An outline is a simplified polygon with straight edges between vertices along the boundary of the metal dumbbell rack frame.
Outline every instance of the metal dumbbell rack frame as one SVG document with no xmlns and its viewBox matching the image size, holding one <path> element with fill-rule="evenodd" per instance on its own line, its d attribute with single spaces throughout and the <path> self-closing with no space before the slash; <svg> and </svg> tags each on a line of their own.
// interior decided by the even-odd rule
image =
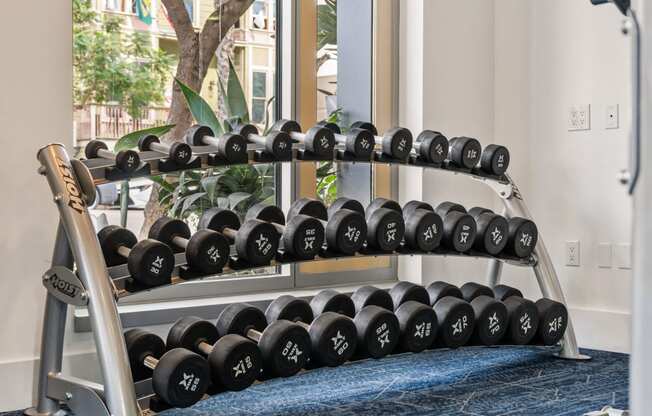
<svg viewBox="0 0 652 416">
<path fill-rule="evenodd" d="M 117 299 L 134 293 L 125 284 L 129 277 L 125 265 L 107 268 L 84 196 L 94 193 L 95 185 L 128 178 L 116 174 L 111 161 L 99 159 L 81 162 L 70 159 L 63 145 L 53 144 L 40 149 L 37 156 L 41 165 L 39 172 L 47 178 L 60 215 L 51 268 L 44 275 L 44 284 L 48 290 L 44 317 L 38 385 L 37 406 L 25 412 L 29 415 L 52 416 L 60 412 L 64 404 L 78 415 L 135 416 L 149 408 L 152 392 L 151 379 L 134 384 L 129 365 L 117 303 Z M 101 384 L 62 374 L 64 336 L 69 304 L 87 307 L 103 379 Z M 491 286 L 499 284 L 503 263 L 533 268 L 543 296 L 565 304 L 565 298 L 556 273 L 543 241 L 540 237 L 534 253 L 529 259 L 496 258 L 478 253 L 465 254 L 439 253 L 365 253 L 360 255 L 449 255 L 489 259 L 488 280 Z M 445 165 L 439 166 L 428 165 L 414 160 L 404 163 L 384 160 L 371 163 L 394 164 L 436 169 L 466 176 L 484 183 L 496 192 L 505 205 L 504 214 L 508 217 L 532 218 L 516 185 L 509 176 L 493 177 L 474 171 L 466 171 Z M 169 172 L 169 168 L 161 169 L 163 155 L 155 152 L 141 152 L 141 159 L 146 165 L 130 177 L 156 175 Z M 558 356 L 565 359 L 584 360 L 590 358 L 580 354 L 573 327 L 570 320 Z M 185 169 L 200 169 L 212 167 L 211 160 L 214 149 L 203 147 L 193 149 L 197 159 Z M 249 163 L 269 163 L 273 161 L 256 158 L 257 147 L 253 144 L 249 149 Z M 185 264 L 184 255 L 176 255 L 177 271 Z M 187 281 L 176 272 L 172 284 Z M 295 149 L 293 160 L 299 161 L 300 149 Z M 325 255 L 315 260 L 332 260 L 331 256 Z M 224 276 L 236 270 L 224 268 Z M 275 264 L 293 261 L 280 259 Z M 348 161 L 355 163 L 370 163 L 369 161 Z M 107 177 L 107 172 L 113 172 L 112 177 Z"/>
</svg>

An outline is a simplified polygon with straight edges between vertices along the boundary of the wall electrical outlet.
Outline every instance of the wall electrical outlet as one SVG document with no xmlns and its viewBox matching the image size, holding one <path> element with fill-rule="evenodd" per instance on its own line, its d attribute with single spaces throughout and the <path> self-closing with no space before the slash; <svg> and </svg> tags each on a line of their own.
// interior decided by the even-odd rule
<svg viewBox="0 0 652 416">
<path fill-rule="evenodd" d="M 577 105 L 573 106 L 569 109 L 568 126 L 568 131 L 582 131 L 591 129 L 591 107 L 590 103 L 585 105 Z"/>
<path fill-rule="evenodd" d="M 580 266 L 580 241 L 566 241 L 566 266 L 576 267 Z"/>
<path fill-rule="evenodd" d="M 619 107 L 618 103 L 613 105 L 609 105 L 606 107 L 605 120 L 605 129 L 619 129 Z"/>
</svg>

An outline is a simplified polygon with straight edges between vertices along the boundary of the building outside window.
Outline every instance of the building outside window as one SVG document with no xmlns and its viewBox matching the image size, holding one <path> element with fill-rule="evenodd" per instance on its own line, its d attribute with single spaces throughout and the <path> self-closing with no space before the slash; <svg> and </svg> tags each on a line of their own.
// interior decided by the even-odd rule
<svg viewBox="0 0 652 416">
<path fill-rule="evenodd" d="M 252 79 L 251 118 L 254 123 L 259 124 L 264 123 L 267 97 L 267 72 L 255 71 L 252 74 Z"/>
</svg>

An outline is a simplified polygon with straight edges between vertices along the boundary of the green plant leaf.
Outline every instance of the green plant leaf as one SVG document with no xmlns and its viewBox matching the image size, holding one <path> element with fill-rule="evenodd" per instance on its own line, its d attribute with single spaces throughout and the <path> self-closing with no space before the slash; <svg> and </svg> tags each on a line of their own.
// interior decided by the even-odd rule
<svg viewBox="0 0 652 416">
<path fill-rule="evenodd" d="M 205 192 L 206 190 L 206 195 L 211 202 L 215 201 L 216 194 L 218 182 L 220 178 L 219 176 L 207 176 L 201 180 L 201 185 Z"/>
<path fill-rule="evenodd" d="M 196 92 L 175 77 L 175 81 L 179 86 L 186 100 L 189 109 L 195 120 L 198 124 L 205 125 L 211 128 L 217 136 L 225 133 L 213 110 L 207 102 Z"/>
<path fill-rule="evenodd" d="M 206 193 L 204 192 L 199 192 L 188 196 L 184 198 L 183 205 L 181 211 L 180 216 L 183 216 L 192 206 L 195 202 L 206 195 Z"/>
<path fill-rule="evenodd" d="M 324 162 L 316 171 L 316 177 L 318 178 L 322 178 L 331 174 L 335 172 L 330 172 L 333 168 L 333 162 Z"/>
<path fill-rule="evenodd" d="M 318 5 L 317 14 L 318 12 L 317 24 L 318 22 L 317 35 L 318 41 L 317 50 L 320 50 L 328 44 L 337 45 L 337 6 L 336 1 L 330 0 L 326 0 L 324 4 Z"/>
<path fill-rule="evenodd" d="M 138 141 L 142 136 L 146 135 L 150 135 L 161 136 L 167 133 L 173 129 L 176 125 L 164 125 L 141 130 L 135 131 L 121 137 L 117 142 L 115 146 L 115 152 L 134 148 L 138 146 Z"/>
<path fill-rule="evenodd" d="M 229 114 L 230 118 L 240 118 L 243 123 L 249 123 L 250 119 L 247 102 L 245 96 L 245 94 L 240 81 L 236 70 L 230 58 L 229 60 L 229 73 L 227 82 L 226 97 L 225 101 L 229 110 Z"/>
<path fill-rule="evenodd" d="M 232 210 L 236 210 L 239 205 L 248 200 L 253 196 L 249 193 L 243 192 L 237 192 L 230 194 L 228 197 L 229 201 L 229 205 Z"/>
<path fill-rule="evenodd" d="M 337 109 L 330 113 L 327 118 L 326 120 L 328 123 L 332 123 L 339 124 L 342 115 L 343 109 L 341 108 L 337 108 Z"/>
<path fill-rule="evenodd" d="M 271 104 L 275 101 L 276 97 L 274 96 L 268 100 L 266 104 L 265 117 L 264 126 L 264 130 L 263 135 L 268 135 L 269 134 L 271 129 L 270 124 L 270 118 L 271 120 L 270 113 L 270 108 Z"/>
<path fill-rule="evenodd" d="M 271 195 L 261 202 L 267 205 L 275 205 L 276 203 L 276 196 L 277 195 L 273 194 Z"/>
<path fill-rule="evenodd" d="M 165 177 L 159 176 L 153 176 L 149 179 L 153 182 L 159 185 L 165 191 L 170 193 L 174 192 L 175 188 L 175 186 L 167 181 Z"/>
</svg>

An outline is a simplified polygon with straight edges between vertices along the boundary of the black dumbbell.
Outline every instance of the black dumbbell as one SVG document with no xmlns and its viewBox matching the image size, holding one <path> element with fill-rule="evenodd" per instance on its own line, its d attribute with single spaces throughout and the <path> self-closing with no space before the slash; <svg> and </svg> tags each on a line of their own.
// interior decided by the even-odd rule
<svg viewBox="0 0 652 416">
<path fill-rule="evenodd" d="M 470 303 L 474 310 L 475 316 L 475 327 L 472 339 L 475 344 L 490 346 L 499 344 L 505 335 L 508 327 L 508 311 L 505 305 L 494 297 L 494 293 L 490 287 L 471 282 L 463 285 L 460 289 L 465 300 Z"/>
<path fill-rule="evenodd" d="M 507 243 L 504 252 L 519 258 L 528 258 L 535 250 L 538 239 L 538 229 L 535 223 L 529 219 L 518 217 L 513 217 L 509 219 L 509 223 Z"/>
<path fill-rule="evenodd" d="M 273 131 L 265 136 L 261 136 L 257 127 L 250 124 L 240 124 L 233 127 L 233 132 L 240 135 L 250 142 L 263 147 L 265 153 L 272 155 L 275 159 L 282 160 L 286 160 L 291 159 L 292 153 L 292 140 L 287 133 L 280 131 Z"/>
<path fill-rule="evenodd" d="M 437 330 L 437 318 L 433 309 L 428 306 L 427 294 L 420 293 L 417 286 L 407 282 L 400 282 L 388 292 L 371 286 L 364 286 L 355 291 L 351 297 L 358 313 L 371 305 L 379 307 L 394 312 L 399 325 L 398 346 L 398 351 L 419 352 L 431 346 L 436 336 Z"/>
<path fill-rule="evenodd" d="M 159 153 L 166 154 L 168 159 L 179 165 L 186 165 L 192 157 L 192 149 L 188 144 L 180 142 L 175 142 L 171 144 L 165 144 L 161 143 L 159 137 L 155 135 L 143 135 L 138 142 L 138 147 L 140 151 L 155 151 Z"/>
<path fill-rule="evenodd" d="M 296 374 L 308 363 L 311 344 L 310 336 L 306 330 L 298 324 L 285 320 L 279 320 L 268 324 L 265 315 L 260 309 L 248 304 L 232 304 L 225 308 L 217 319 L 216 327 L 220 336 L 224 336 L 228 334 L 237 334 L 247 338 L 257 343 L 263 359 L 263 367 L 266 376 L 288 377 Z"/>
<path fill-rule="evenodd" d="M 247 220 L 241 225 L 239 218 L 233 211 L 219 208 L 211 208 L 203 213 L 200 218 L 198 228 L 216 231 L 227 237 L 230 241 L 234 243 L 238 257 L 255 266 L 259 266 L 268 265 L 276 255 L 278 249 L 280 236 L 272 225 L 266 222 L 258 220 Z"/>
<path fill-rule="evenodd" d="M 273 301 L 266 310 L 265 314 L 268 322 L 274 322 L 280 320 L 286 320 L 297 323 L 307 330 L 310 336 L 312 348 L 310 354 L 312 366 L 326 366 L 335 367 L 341 365 L 350 360 L 357 348 L 357 335 L 355 323 L 347 316 L 332 312 L 327 312 L 320 314 L 315 318 L 311 306 L 307 301 L 288 295 L 283 295 Z"/>
<path fill-rule="evenodd" d="M 307 131 L 308 132 L 303 135 L 301 127 L 296 121 L 281 119 L 275 123 L 272 129 L 278 131 L 286 132 L 294 141 L 304 144 L 305 150 L 319 157 L 330 158 L 334 157 L 335 138 L 331 130 L 323 127 L 316 126 Z"/>
<path fill-rule="evenodd" d="M 378 135 L 378 131 L 372 123 L 358 121 L 351 125 L 351 129 L 361 129 L 370 131 L 373 135 L 376 143 L 380 143 L 382 146 L 382 154 L 387 157 L 402 161 L 406 161 L 410 154 L 413 144 L 413 138 L 412 134 L 408 129 L 399 127 L 392 128 L 381 137 Z"/>
<path fill-rule="evenodd" d="M 502 216 L 496 214 L 492 211 L 488 209 L 479 207 L 474 207 L 467 212 L 474 218 L 477 228 L 476 237 L 472 246 L 477 250 L 494 256 L 500 254 L 506 246 L 508 241 L 509 225 L 507 219 Z"/>
<path fill-rule="evenodd" d="M 324 313 L 329 312 L 337 313 L 353 319 L 356 313 L 355 306 L 350 297 L 335 290 L 331 289 L 326 289 L 319 292 L 311 299 L 310 304 L 313 314 L 313 316 L 318 316 Z"/>
<path fill-rule="evenodd" d="M 376 359 L 382 358 L 392 353 L 398 345 L 400 338 L 400 325 L 395 314 L 391 312 L 391 297 L 389 303 L 385 302 L 385 307 L 378 306 L 375 300 L 379 297 L 372 295 L 367 304 L 363 305 L 358 309 L 354 303 L 354 299 L 333 290 L 326 290 L 318 293 L 311 301 L 310 305 L 315 315 L 333 312 L 352 318 L 356 328 L 357 336 L 357 347 L 355 358 L 370 357 Z M 386 297 L 390 296 L 383 291 Z M 380 290 L 375 288 L 371 289 Z"/>
<path fill-rule="evenodd" d="M 449 141 L 449 160 L 454 166 L 466 169 L 473 169 L 480 162 L 482 151 L 482 147 L 478 140 L 468 137 L 455 137 Z"/>
<path fill-rule="evenodd" d="M 332 217 L 337 212 L 343 209 L 350 210 L 358 213 L 364 217 L 365 215 L 365 209 L 361 203 L 357 200 L 344 197 L 340 197 L 335 200 L 327 209 L 328 217 Z"/>
<path fill-rule="evenodd" d="M 194 125 L 187 130 L 185 136 L 185 142 L 192 146 L 212 146 L 216 148 L 218 155 L 229 163 L 239 163 L 247 159 L 247 147 L 246 140 L 240 135 L 232 133 L 226 133 L 217 139 L 214 132 L 210 127 L 201 125 Z"/>
<path fill-rule="evenodd" d="M 297 215 L 306 215 L 318 219 L 324 227 L 327 246 L 330 251 L 347 255 L 353 255 L 363 247 L 367 230 L 367 225 L 363 216 L 358 212 L 347 209 L 341 209 L 329 216 L 328 210 L 321 201 L 310 198 L 301 198 L 292 203 L 287 216 L 290 221 Z"/>
<path fill-rule="evenodd" d="M 403 206 L 403 214 L 405 225 L 405 244 L 411 249 L 426 252 L 430 252 L 436 249 L 441 243 L 443 235 L 443 222 L 440 216 L 434 212 L 434 208 L 429 204 L 418 201 L 411 201 Z"/>
<path fill-rule="evenodd" d="M 510 161 L 510 154 L 507 148 L 501 145 L 491 144 L 485 148 L 482 154 L 479 167 L 482 171 L 491 175 L 501 176 L 507 171 Z"/>
<path fill-rule="evenodd" d="M 108 146 L 104 142 L 97 140 L 91 140 L 85 148 L 85 158 L 90 159 L 101 158 L 114 161 L 117 168 L 126 173 L 130 173 L 136 171 L 139 167 L 141 163 L 138 153 L 132 150 L 123 150 L 117 153 L 117 154 L 108 150 Z"/>
<path fill-rule="evenodd" d="M 417 136 L 414 145 L 414 149 L 419 159 L 434 164 L 442 164 L 447 158 L 449 154 L 449 143 L 447 138 L 442 133 L 429 130 L 425 130 Z"/>
<path fill-rule="evenodd" d="M 470 340 L 473 335 L 475 323 L 475 315 L 474 308 L 467 302 L 463 298 L 460 289 L 454 286 L 444 282 L 435 282 L 428 286 L 427 291 L 429 296 L 430 304 L 433 308 L 438 319 L 439 334 L 436 340 L 436 345 L 454 349 L 466 345 Z"/>
<path fill-rule="evenodd" d="M 532 341 L 537 332 L 540 318 L 536 304 L 532 301 L 524 298 L 522 292 L 515 288 L 504 285 L 496 285 L 493 290 L 495 297 L 504 303 L 508 312 L 508 327 L 504 342 L 516 345 L 527 345 Z"/>
<path fill-rule="evenodd" d="M 151 287 L 169 283 L 174 266 L 175 261 L 173 252 L 168 246 L 158 241 L 147 239 L 139 242 L 134 234 L 127 229 L 114 225 L 110 225 L 103 228 L 98 234 L 99 241 L 107 266 L 111 267 L 127 262 L 129 272 L 132 278 L 140 284 Z"/>
<path fill-rule="evenodd" d="M 397 347 L 402 351 L 419 352 L 431 346 L 437 330 L 437 321 L 433 310 L 417 301 L 413 301 L 411 296 L 404 296 L 405 300 L 394 313 L 399 322 L 398 330 L 400 334 Z M 351 317 L 356 317 L 356 307 L 352 298 L 331 289 L 320 291 L 311 301 L 310 305 L 314 314 L 325 313 L 324 311 L 333 312 Z M 368 286 L 356 295 L 356 299 L 364 305 L 360 309 L 373 305 L 387 311 L 393 306 L 391 297 L 387 292 Z M 359 333 L 359 343 L 375 345 L 367 350 L 378 351 L 378 341 L 375 335 L 375 331 L 360 325 L 361 329 Z M 367 318 L 365 322 L 369 323 L 374 321 Z M 363 300 L 363 292 L 367 293 Z"/>
<path fill-rule="evenodd" d="M 428 293 L 425 288 L 410 282 L 399 282 L 390 289 L 389 293 L 392 299 L 395 313 L 400 323 L 401 335 L 400 348 L 402 351 L 419 352 L 431 347 L 437 335 L 438 329 L 438 319 L 433 308 L 430 307 Z"/>
<path fill-rule="evenodd" d="M 540 320 L 536 334 L 532 342 L 533 344 L 549 346 L 555 345 L 561 341 L 567 328 L 568 322 L 568 311 L 566 307 L 563 303 L 557 302 L 546 298 L 542 298 L 535 302 L 537 308 Z"/>
<path fill-rule="evenodd" d="M 392 252 L 399 248 L 405 234 L 405 223 L 403 217 L 403 212 L 401 206 L 395 201 L 383 198 L 375 198 L 365 210 L 365 214 L 367 222 L 367 245 L 374 249 L 388 252 Z"/>
<path fill-rule="evenodd" d="M 259 203 L 250 208 L 246 214 L 245 221 L 250 220 L 260 220 L 272 224 L 281 236 L 282 247 L 286 253 L 299 260 L 307 260 L 314 259 L 319 253 L 323 245 L 325 231 L 323 226 L 320 221 L 315 218 L 304 215 L 297 215 L 290 219 L 287 226 L 285 224 L 285 217 L 283 211 L 279 208 L 275 206 Z"/>
<path fill-rule="evenodd" d="M 155 222 L 151 227 L 148 236 L 150 239 L 157 240 L 180 252 L 185 252 L 185 254 L 189 269 L 199 273 L 212 274 L 220 272 L 228 261 L 230 250 L 229 241 L 221 234 L 211 230 L 200 230 L 191 236 L 191 231 L 187 224 L 183 221 L 166 217 L 162 217 Z"/>
<path fill-rule="evenodd" d="M 447 248 L 462 253 L 466 252 L 472 248 L 475 241 L 477 230 L 475 220 L 467 213 L 465 208 L 458 204 L 450 202 L 445 202 L 436 207 L 435 212 L 443 219 L 443 230 L 442 245 Z"/>
<path fill-rule="evenodd" d="M 139 329 L 132 329 L 125 333 L 125 342 L 134 381 L 140 381 L 151 377 L 154 392 L 167 404 L 174 407 L 189 407 L 202 399 L 209 386 L 209 366 L 205 359 L 197 354 L 185 349 L 177 348 L 167 351 L 164 341 L 156 335 Z"/>
<path fill-rule="evenodd" d="M 323 121 L 317 124 L 318 126 L 326 128 L 332 131 L 334 135 L 336 143 L 344 148 L 345 151 L 359 159 L 370 159 L 373 153 L 375 146 L 375 137 L 370 131 L 362 129 L 352 128 L 346 134 L 342 134 L 340 127 L 336 124 Z"/>
<path fill-rule="evenodd" d="M 214 323 L 195 317 L 185 317 L 176 321 L 169 331 L 166 344 L 168 349 L 181 348 L 192 351 L 207 357 L 213 387 L 219 387 L 232 391 L 241 391 L 253 384 L 260 375 L 262 368 L 262 356 L 257 344 L 237 334 L 228 334 L 220 337 Z"/>
</svg>

